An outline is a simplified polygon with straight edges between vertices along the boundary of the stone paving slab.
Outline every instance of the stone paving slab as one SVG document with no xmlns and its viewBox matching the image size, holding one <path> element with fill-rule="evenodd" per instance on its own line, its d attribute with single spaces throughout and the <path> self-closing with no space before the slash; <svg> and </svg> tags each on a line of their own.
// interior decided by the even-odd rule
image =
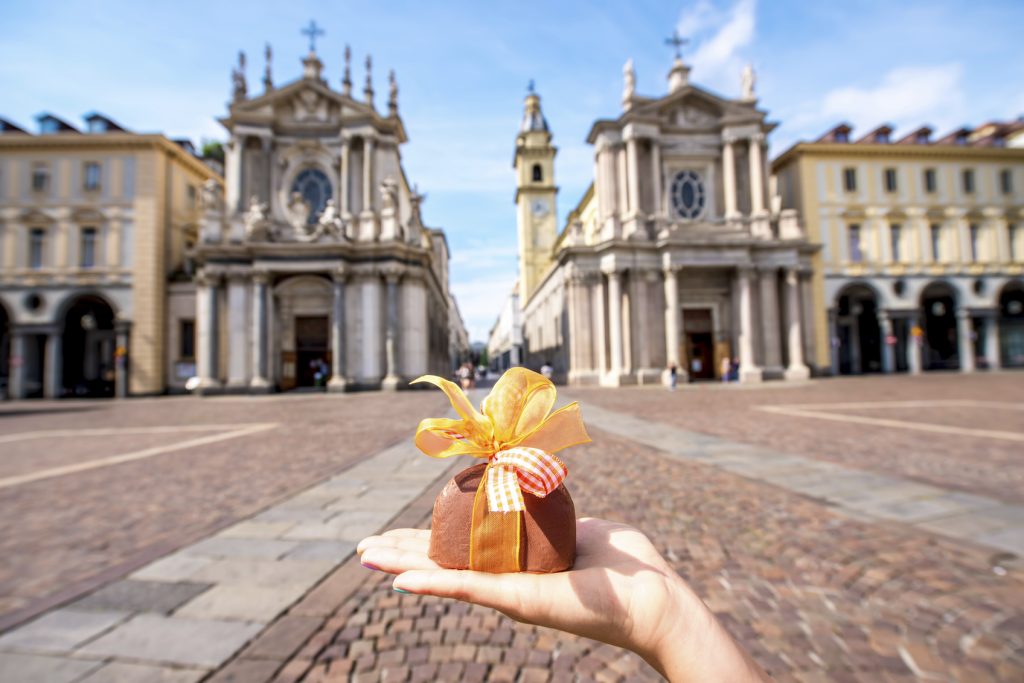
<svg viewBox="0 0 1024 683">
<path fill-rule="evenodd" d="M 71 683 L 101 666 L 101 662 L 65 658 L 12 653 L 0 653 L 0 681 L 15 683 Z"/>
<path fill-rule="evenodd" d="M 216 561 L 215 558 L 186 555 L 178 553 L 163 558 L 154 562 L 132 574 L 130 578 L 152 581 L 165 581 L 170 582 L 183 581 L 187 579 L 200 569 Z"/>
<path fill-rule="evenodd" d="M 37 652 L 67 652 L 92 639 L 127 619 L 130 614 L 122 611 L 85 611 L 74 609 L 61 609 L 53 611 L 21 628 L 0 636 L 0 650 L 19 650 Z"/>
<path fill-rule="evenodd" d="M 586 420 L 609 432 L 660 450 L 677 459 L 703 462 L 758 481 L 764 481 L 788 490 L 819 498 L 856 516 L 896 521 L 916 525 L 923 529 L 990 547 L 1024 558 L 1024 507 L 979 495 L 973 495 L 912 481 L 895 476 L 863 471 L 842 465 L 756 447 L 737 449 L 726 440 L 648 421 L 641 418 L 589 404 L 586 410 Z M 694 457 L 690 444 L 701 443 L 704 450 L 700 457 Z"/>
<path fill-rule="evenodd" d="M 104 665 L 76 683 L 196 683 L 209 674 L 207 669 L 187 669 L 119 662 L 112 662 Z"/>
<path fill-rule="evenodd" d="M 297 585 L 307 589 L 325 576 L 337 564 L 330 560 L 291 560 L 285 559 L 273 561 L 257 559 L 227 558 L 213 561 L 189 577 L 190 581 L 237 585 L 249 585 L 267 587 L 273 587 L 281 585 Z"/>
<path fill-rule="evenodd" d="M 169 613 L 210 588 L 211 583 L 195 582 L 191 581 L 175 583 L 156 581 L 145 581 L 128 579 L 110 584 L 72 604 L 72 608 L 83 610 L 110 610 L 124 613 L 143 612 Z"/>
<path fill-rule="evenodd" d="M 294 584 L 285 584 L 272 587 L 250 584 L 224 584 L 215 586 L 179 609 L 174 616 L 200 619 L 221 620 L 234 620 L 267 624 L 303 595 L 312 585 Z"/>
<path fill-rule="evenodd" d="M 238 621 L 188 618 L 147 614 L 140 614 L 77 651 L 76 654 L 99 657 L 111 657 L 128 660 L 140 660 L 168 664 L 189 665 L 199 667 L 214 667 L 222 663 L 262 629 L 263 624 Z"/>
</svg>

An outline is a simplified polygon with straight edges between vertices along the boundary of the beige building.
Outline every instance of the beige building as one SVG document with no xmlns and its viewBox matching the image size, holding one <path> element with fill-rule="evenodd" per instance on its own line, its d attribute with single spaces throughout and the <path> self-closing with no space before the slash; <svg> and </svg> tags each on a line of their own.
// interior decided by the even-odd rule
<svg viewBox="0 0 1024 683">
<path fill-rule="evenodd" d="M 795 144 L 772 163 L 783 208 L 797 210 L 806 222 L 809 238 L 824 247 L 814 258 L 817 363 L 839 374 L 1009 367 L 1024 364 L 1024 151 L 1024 121 L 988 123 L 975 130 L 959 129 L 935 140 L 926 126 L 897 137 L 889 126 L 882 126 L 855 140 L 848 125 L 837 126 L 815 142 Z"/>
<path fill-rule="evenodd" d="M 261 93 L 249 95 L 243 60 L 234 74 L 234 92 L 227 116 L 220 120 L 228 132 L 224 197 L 214 185 L 205 196 L 200 239 L 192 251 L 197 270 L 196 282 L 173 293 L 171 308 L 181 317 L 196 315 L 199 390 L 203 392 L 258 392 L 324 385 L 333 392 L 356 388 L 404 388 L 409 380 L 426 373 L 446 375 L 451 371 L 452 340 L 464 339 L 449 287 L 448 246 L 443 231 L 424 226 L 420 209 L 423 196 L 409 183 L 401 163 L 400 146 L 408 140 L 398 109 L 398 88 L 392 72 L 382 112 L 377 109 L 368 56 L 361 98 L 354 95 L 348 51 L 335 90 L 324 76 L 324 65 L 312 49 L 302 61 L 302 77 L 277 87 L 271 79 L 269 48 Z"/>
<path fill-rule="evenodd" d="M 668 76 L 668 93 L 654 97 L 639 96 L 632 62 L 624 67 L 623 111 L 617 118 L 596 120 L 587 139 L 595 148 L 594 180 L 560 234 L 555 234 L 554 146 L 536 94 L 530 92 L 516 148 L 522 320 L 527 366 L 554 365 L 556 377 L 574 384 L 614 385 L 661 382 L 665 368 L 674 365 L 693 379 L 718 379 L 735 357 L 739 380 L 747 382 L 770 378 L 806 379 L 811 371 L 805 359 L 816 359 L 811 308 L 811 264 L 816 248 L 804 235 L 794 210 L 775 212 L 770 201 L 765 146 L 773 125 L 757 106 L 752 69 L 742 74 L 743 97 L 726 99 L 690 83 L 688 68 L 678 56 Z"/>
<path fill-rule="evenodd" d="M 99 113 L 85 116 L 86 125 L 82 130 L 50 114 L 38 116 L 40 132 L 34 135 L 7 121 L 0 120 L 0 353 L 0 378 L 10 397 L 151 394 L 163 392 L 174 380 L 169 357 L 186 357 L 191 347 L 177 338 L 178 330 L 168 327 L 166 303 L 172 280 L 187 279 L 185 249 L 197 237 L 199 187 L 208 182 L 217 185 L 220 179 L 194 154 L 189 143 L 172 141 L 163 136 L 131 133 Z"/>
</svg>

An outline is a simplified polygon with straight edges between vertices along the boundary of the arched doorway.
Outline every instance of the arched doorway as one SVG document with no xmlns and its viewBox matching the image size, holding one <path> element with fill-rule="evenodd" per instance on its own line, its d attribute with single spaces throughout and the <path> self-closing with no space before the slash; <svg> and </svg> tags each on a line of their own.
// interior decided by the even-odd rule
<svg viewBox="0 0 1024 683">
<path fill-rule="evenodd" d="M 1018 281 L 1012 281 L 1003 288 L 999 301 L 999 320 L 1000 354 L 1003 367 L 1024 367 L 1024 282 Z"/>
<path fill-rule="evenodd" d="M 865 285 L 855 284 L 845 288 L 840 292 L 837 302 L 837 333 L 839 340 L 838 352 L 840 374 L 860 374 L 868 372 L 878 372 L 882 371 L 881 343 L 877 299 L 875 292 Z"/>
<path fill-rule="evenodd" d="M 305 387 L 325 387 L 330 375 L 331 360 L 330 347 L 330 321 L 333 299 L 332 286 L 328 280 L 320 276 L 304 275 L 287 278 L 274 287 L 274 301 L 275 319 L 274 332 L 278 363 L 276 376 L 279 388 L 284 391 Z"/>
<path fill-rule="evenodd" d="M 10 319 L 6 309 L 1 303 L 0 306 L 0 400 L 8 396 L 10 377 L 9 367 L 10 351 Z"/>
<path fill-rule="evenodd" d="M 936 282 L 928 285 L 921 294 L 921 306 L 923 311 L 924 331 L 923 364 L 924 369 L 956 369 L 960 368 L 956 311 L 957 304 L 956 294 L 952 287 L 945 283 Z"/>
<path fill-rule="evenodd" d="M 115 315 L 110 305 L 100 297 L 93 295 L 77 297 L 67 309 L 64 318 L 64 328 L 61 342 L 62 354 L 62 369 L 61 374 L 63 395 L 79 397 L 113 397 L 115 392 L 115 358 L 116 336 L 114 325 Z"/>
</svg>

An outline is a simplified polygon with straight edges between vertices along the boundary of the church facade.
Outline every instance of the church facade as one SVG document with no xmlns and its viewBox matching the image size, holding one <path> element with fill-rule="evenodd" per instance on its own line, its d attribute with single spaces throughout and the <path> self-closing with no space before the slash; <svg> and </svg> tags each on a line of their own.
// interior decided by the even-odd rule
<svg viewBox="0 0 1024 683">
<path fill-rule="evenodd" d="M 234 75 L 234 97 L 222 122 L 230 136 L 226 149 L 224 194 L 212 183 L 204 191 L 200 237 L 192 253 L 196 270 L 195 286 L 183 287 L 169 305 L 183 318 L 195 314 L 198 389 L 201 393 L 257 392 L 326 385 L 330 391 L 405 387 L 409 380 L 426 373 L 449 374 L 451 324 L 462 325 L 448 287 L 448 248 L 444 232 L 423 225 L 420 207 L 423 198 L 407 180 L 398 149 L 408 139 L 398 109 L 396 81 L 391 73 L 385 111 L 375 108 L 369 56 L 361 99 L 353 96 L 349 51 L 338 91 L 323 78 L 323 64 L 311 46 L 301 78 L 278 87 L 272 82 L 269 47 L 262 94 L 249 96 L 242 62 Z"/>
<path fill-rule="evenodd" d="M 812 283 L 812 258 L 818 248 L 805 237 L 795 210 L 775 211 L 770 203 L 765 141 L 774 126 L 757 106 L 752 71 L 745 72 L 741 99 L 725 99 L 690 83 L 688 66 L 677 56 L 669 74 L 668 93 L 657 98 L 637 95 L 632 62 L 624 68 L 623 112 L 616 118 L 595 121 L 587 139 L 595 149 L 594 180 L 559 234 L 555 225 L 554 146 L 536 94 L 530 93 L 516 148 L 521 293 L 526 366 L 552 363 L 557 377 L 571 384 L 617 385 L 662 382 L 666 368 L 677 366 L 681 377 L 718 379 L 732 362 L 741 382 L 774 378 L 801 379 L 811 375 L 807 360 L 814 358 L 813 310 L 818 307 Z"/>
</svg>

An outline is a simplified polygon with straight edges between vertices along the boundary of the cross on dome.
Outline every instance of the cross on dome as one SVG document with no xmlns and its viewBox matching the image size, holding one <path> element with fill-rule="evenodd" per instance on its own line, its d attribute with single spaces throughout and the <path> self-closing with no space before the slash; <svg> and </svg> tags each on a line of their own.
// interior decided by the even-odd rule
<svg viewBox="0 0 1024 683">
<path fill-rule="evenodd" d="M 681 59 L 681 47 L 690 42 L 688 39 L 682 38 L 679 34 L 678 29 L 675 29 L 671 38 L 665 39 L 665 43 L 674 47 L 676 59 Z"/>
<path fill-rule="evenodd" d="M 310 43 L 310 52 L 315 52 L 315 41 L 318 36 L 325 35 L 325 31 L 316 24 L 315 20 L 311 20 L 309 24 L 306 28 L 301 29 L 300 33 L 309 37 Z"/>
</svg>

